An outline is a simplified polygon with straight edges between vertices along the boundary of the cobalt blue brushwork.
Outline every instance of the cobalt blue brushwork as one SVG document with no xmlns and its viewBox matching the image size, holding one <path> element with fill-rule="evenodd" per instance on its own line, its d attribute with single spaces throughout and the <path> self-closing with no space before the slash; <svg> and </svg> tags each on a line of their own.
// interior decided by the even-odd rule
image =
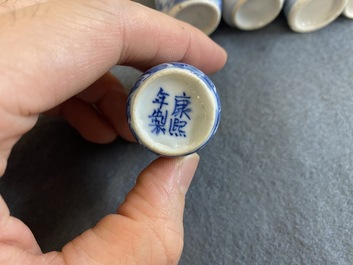
<svg viewBox="0 0 353 265">
<path fill-rule="evenodd" d="M 169 94 L 164 91 L 161 86 L 159 91 L 152 103 L 156 105 L 156 108 L 154 109 L 152 114 L 148 116 L 150 120 L 149 126 L 152 127 L 150 132 L 157 135 L 160 133 L 166 134 L 166 127 L 168 128 L 168 132 L 170 136 L 175 137 L 181 136 L 186 137 L 186 133 L 183 129 L 188 123 L 191 119 L 188 113 L 192 111 L 190 107 L 191 103 L 191 97 L 187 96 L 184 91 L 182 95 L 174 96 L 174 101 L 172 102 L 169 101 Z M 171 104 L 173 104 L 173 109 L 169 119 L 168 115 L 168 111 L 167 107 Z"/>
<path fill-rule="evenodd" d="M 127 104 L 127 117 L 130 128 L 137 141 L 151 151 L 157 154 L 165 156 L 177 156 L 189 154 L 195 152 L 204 146 L 212 137 L 215 133 L 219 125 L 221 108 L 219 98 L 215 87 L 211 80 L 202 72 L 189 64 L 177 63 L 166 63 L 153 67 L 142 74 L 130 91 Z"/>
</svg>

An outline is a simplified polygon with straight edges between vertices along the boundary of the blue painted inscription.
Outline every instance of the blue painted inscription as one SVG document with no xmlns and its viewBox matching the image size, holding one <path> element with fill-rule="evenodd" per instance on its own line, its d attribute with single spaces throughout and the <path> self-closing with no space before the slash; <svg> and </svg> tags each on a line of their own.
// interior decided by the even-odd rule
<svg viewBox="0 0 353 265">
<path fill-rule="evenodd" d="M 190 114 L 192 112 L 191 105 L 191 97 L 184 92 L 180 95 L 174 95 L 174 106 L 170 105 L 168 101 L 170 94 L 164 91 L 164 90 L 161 86 L 154 100 L 151 102 L 156 105 L 151 115 L 148 116 L 150 120 L 149 126 L 152 127 L 151 132 L 157 135 L 161 133 L 165 135 L 166 131 L 170 136 L 175 137 L 187 137 L 185 129 L 188 123 L 191 119 Z M 168 109 L 172 112 L 168 120 Z"/>
</svg>

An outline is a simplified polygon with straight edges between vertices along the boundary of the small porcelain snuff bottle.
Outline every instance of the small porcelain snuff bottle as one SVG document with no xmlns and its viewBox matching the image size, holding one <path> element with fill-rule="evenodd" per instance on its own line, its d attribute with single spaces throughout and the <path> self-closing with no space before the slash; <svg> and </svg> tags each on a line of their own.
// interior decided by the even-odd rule
<svg viewBox="0 0 353 265">
<path fill-rule="evenodd" d="M 171 16 L 188 23 L 199 29 L 208 35 L 214 32 L 218 26 L 221 20 L 222 6 L 222 0 L 154 0 L 156 9 Z"/>
<path fill-rule="evenodd" d="M 181 156 L 195 152 L 204 146 L 214 135 L 219 125 L 221 108 L 219 97 L 215 87 L 211 80 L 201 71 L 190 65 L 182 63 L 164 63 L 150 69 L 141 75 L 131 90 L 128 98 L 127 109 L 128 122 L 131 130 L 138 142 L 154 153 L 164 156 Z"/>
</svg>

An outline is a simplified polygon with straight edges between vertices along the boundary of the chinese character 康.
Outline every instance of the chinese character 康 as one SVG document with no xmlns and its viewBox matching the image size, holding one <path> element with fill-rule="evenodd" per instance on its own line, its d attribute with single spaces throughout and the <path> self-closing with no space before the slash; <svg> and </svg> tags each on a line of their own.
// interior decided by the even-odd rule
<svg viewBox="0 0 353 265">
<path fill-rule="evenodd" d="M 174 110 L 172 114 L 172 115 L 176 117 L 179 116 L 180 119 L 184 117 L 182 116 L 185 115 L 190 121 L 190 115 L 189 117 L 188 112 L 191 112 L 191 108 L 188 108 L 189 104 L 191 103 L 190 98 L 190 96 L 186 96 L 186 94 L 184 91 L 182 96 L 175 96 L 175 103 Z"/>
</svg>

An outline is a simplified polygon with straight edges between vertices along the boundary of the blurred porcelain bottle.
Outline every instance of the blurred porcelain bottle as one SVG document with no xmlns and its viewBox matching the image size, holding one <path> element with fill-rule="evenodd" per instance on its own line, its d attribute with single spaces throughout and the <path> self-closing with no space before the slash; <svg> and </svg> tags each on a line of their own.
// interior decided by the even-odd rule
<svg viewBox="0 0 353 265">
<path fill-rule="evenodd" d="M 180 20 L 184 21 L 198 28 L 206 34 L 209 35 L 217 28 L 221 20 L 222 0 L 155 0 L 155 5 L 156 9 L 165 13 Z"/>
<path fill-rule="evenodd" d="M 277 17 L 281 10 L 283 5 L 284 0 L 223 0 L 223 10 L 222 12 L 224 21 L 231 26 L 236 27 L 243 30 L 255 30 L 263 27 L 267 25 L 273 21 Z"/>
<path fill-rule="evenodd" d="M 321 29 L 329 24 L 335 20 L 343 11 L 347 4 L 347 0 L 286 0 L 284 4 L 284 12 L 286 15 L 289 26 L 293 31 L 300 32 L 310 32 Z"/>
<path fill-rule="evenodd" d="M 353 0 L 348 0 L 347 4 L 343 12 L 343 15 L 347 17 L 348 18 L 353 19 Z"/>
</svg>

